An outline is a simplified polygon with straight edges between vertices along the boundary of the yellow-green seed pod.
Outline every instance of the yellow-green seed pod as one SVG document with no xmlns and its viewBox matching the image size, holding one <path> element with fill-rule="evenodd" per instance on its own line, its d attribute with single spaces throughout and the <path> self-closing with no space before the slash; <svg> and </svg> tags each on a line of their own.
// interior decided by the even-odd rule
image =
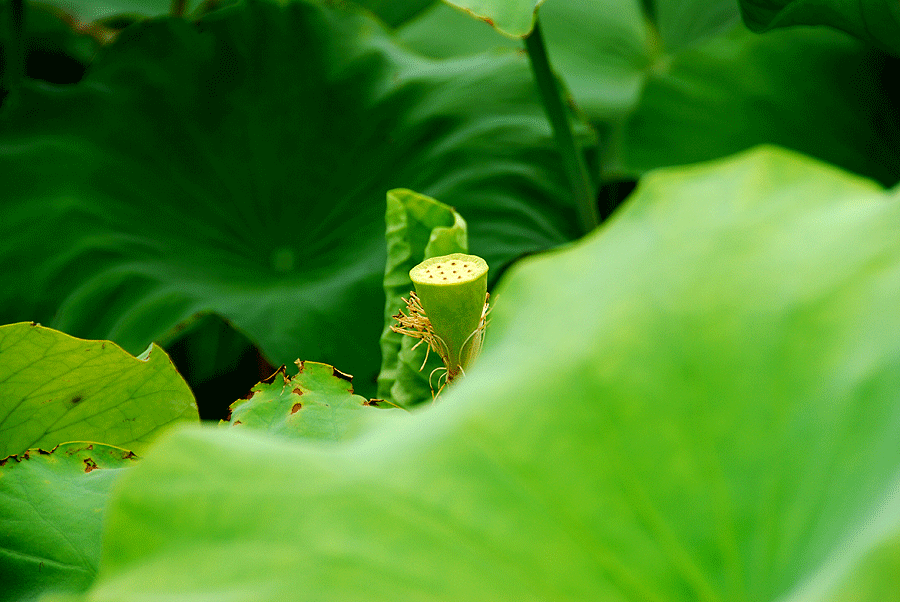
<svg viewBox="0 0 900 602">
<path fill-rule="evenodd" d="M 467 368 L 480 351 L 481 338 L 478 333 L 485 304 L 488 266 L 482 258 L 472 255 L 455 253 L 450 255 L 429 258 L 416 266 L 410 271 L 410 277 L 415 286 L 416 293 L 435 333 L 446 346 L 446 350 L 438 350 L 442 356 L 446 353 L 447 368 L 452 376 Z"/>
</svg>

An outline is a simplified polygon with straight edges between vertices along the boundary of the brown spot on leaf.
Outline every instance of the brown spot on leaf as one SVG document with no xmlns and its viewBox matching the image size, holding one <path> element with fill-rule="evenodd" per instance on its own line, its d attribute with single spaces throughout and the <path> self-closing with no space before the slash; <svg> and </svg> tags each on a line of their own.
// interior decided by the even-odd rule
<svg viewBox="0 0 900 602">
<path fill-rule="evenodd" d="M 296 403 L 292 406 L 290 414 L 294 414 L 297 412 L 302 409 L 302 404 L 300 403 Z"/>
<path fill-rule="evenodd" d="M 494 20 L 488 17 L 483 17 L 484 22 L 493 27 L 495 24 Z"/>
<path fill-rule="evenodd" d="M 83 396 L 79 395 L 75 395 L 70 401 L 74 406 L 83 400 Z"/>
<path fill-rule="evenodd" d="M 241 424 L 243 423 L 239 420 L 236 420 L 233 424 L 233 426 L 236 426 Z"/>
<path fill-rule="evenodd" d="M 137 456 L 134 452 L 126 450 L 123 454 L 122 457 L 124 459 L 135 459 L 138 457 Z"/>
<path fill-rule="evenodd" d="M 88 473 L 98 468 L 99 468 L 95 461 L 90 458 L 85 458 L 83 461 L 86 467 L 84 473 Z"/>
<path fill-rule="evenodd" d="M 366 406 L 378 407 L 378 404 L 383 403 L 386 401 L 382 399 L 371 399 L 364 402 L 363 405 Z"/>
<path fill-rule="evenodd" d="M 90 444 L 85 448 L 88 450 L 93 450 L 93 446 L 94 445 Z"/>
<path fill-rule="evenodd" d="M 296 388 L 294 388 L 292 392 L 298 396 L 303 395 L 303 390 L 298 387 Z"/>
</svg>

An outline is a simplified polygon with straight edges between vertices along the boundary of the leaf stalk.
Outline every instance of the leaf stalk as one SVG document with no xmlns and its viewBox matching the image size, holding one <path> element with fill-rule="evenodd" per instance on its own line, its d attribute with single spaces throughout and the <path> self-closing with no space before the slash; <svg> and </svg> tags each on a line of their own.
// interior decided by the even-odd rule
<svg viewBox="0 0 900 602">
<path fill-rule="evenodd" d="M 532 31 L 525 39 L 525 44 L 534 76 L 546 114 L 551 124 L 558 149 L 562 157 L 563 165 L 576 205 L 580 227 L 585 234 L 599 225 L 599 214 L 593 182 L 590 176 L 585 159 L 576 143 L 561 89 L 551 68 L 541 32 L 539 20 L 536 16 Z"/>
</svg>

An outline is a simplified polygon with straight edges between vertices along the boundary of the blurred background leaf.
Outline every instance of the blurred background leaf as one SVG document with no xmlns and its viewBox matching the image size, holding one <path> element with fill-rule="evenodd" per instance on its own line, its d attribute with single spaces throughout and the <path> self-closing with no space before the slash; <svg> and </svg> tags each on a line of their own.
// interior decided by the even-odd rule
<svg viewBox="0 0 900 602">
<path fill-rule="evenodd" d="M 39 2 L 25 2 L 26 26 L 24 41 L 25 60 L 24 75 L 32 78 L 60 84 L 76 83 L 83 77 L 84 71 L 99 49 L 100 41 L 85 31 L 76 29 L 70 17 L 57 8 Z M 0 2 L 0 86 L 0 102 L 4 101 L 7 91 L 3 74 L 7 67 L 7 54 L 13 41 L 13 30 L 11 22 L 11 1 Z"/>
<path fill-rule="evenodd" d="M 429 6 L 435 3 L 436 0 L 352 0 L 357 4 L 366 8 L 371 11 L 383 20 L 388 26 L 395 27 L 409 20 Z"/>
<path fill-rule="evenodd" d="M 808 154 L 889 185 L 900 181 L 900 119 L 895 109 L 900 100 L 894 81 L 900 76 L 900 63 L 845 34 L 824 28 L 798 27 L 756 36 L 740 23 L 738 0 L 662 0 L 655 2 L 607 0 L 552 0 L 540 6 L 540 18 L 551 61 L 565 81 L 576 105 L 599 132 L 606 179 L 636 178 L 651 169 L 719 158 L 762 143 L 778 144 Z M 409 45 L 431 56 L 442 57 L 467 54 L 516 45 L 516 41 L 490 36 L 490 28 L 451 9 L 437 5 L 400 27 L 397 35 Z"/>
<path fill-rule="evenodd" d="M 741 9 L 748 25 L 755 30 L 762 31 L 774 28 L 801 25 L 827 25 L 846 32 L 896 55 L 900 54 L 900 4 L 892 0 L 860 0 L 856 2 L 847 2 L 840 0 L 740 0 Z"/>
<path fill-rule="evenodd" d="M 522 38 L 531 32 L 535 13 L 544 0 L 443 0 L 448 4 L 460 10 L 470 18 L 485 22 L 507 36 Z"/>
<path fill-rule="evenodd" d="M 112 339 L 134 353 L 199 313 L 216 313 L 246 335 L 272 365 L 289 364 L 298 357 L 338 365 L 354 374 L 359 392 L 374 393 L 384 301 L 382 282 L 386 254 L 383 221 L 386 190 L 411 187 L 455 206 L 468 219 L 471 250 L 500 267 L 522 254 L 558 245 L 576 236 L 575 219 L 556 151 L 523 56 L 435 61 L 423 59 L 396 46 L 375 21 L 355 11 L 308 2 L 277 3 L 253 1 L 213 12 L 195 25 L 167 18 L 128 27 L 91 67 L 90 75 L 77 86 L 63 88 L 32 83 L 22 88 L 21 102 L 5 112 L 0 140 L 0 178 L 8 183 L 0 213 L 0 275 L 18 285 L 0 293 L 0 321 L 38 320 L 79 336 Z"/>
</svg>

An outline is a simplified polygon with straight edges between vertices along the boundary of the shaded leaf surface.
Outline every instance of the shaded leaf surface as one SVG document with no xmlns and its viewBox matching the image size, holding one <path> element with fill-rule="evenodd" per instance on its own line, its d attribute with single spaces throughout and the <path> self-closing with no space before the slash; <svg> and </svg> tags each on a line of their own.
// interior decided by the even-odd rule
<svg viewBox="0 0 900 602">
<path fill-rule="evenodd" d="M 125 447 L 140 452 L 164 428 L 174 423 L 198 420 L 197 409 L 191 392 L 162 349 L 154 344 L 138 358 L 133 357 L 112 342 L 83 340 L 31 323 L 0 326 L 0 458 L 36 447 L 48 449 L 67 441 L 94 440 Z"/>
<path fill-rule="evenodd" d="M 577 230 L 561 167 L 523 56 L 510 56 L 491 62 L 473 58 L 435 63 L 396 47 L 373 19 L 338 7 L 300 1 L 281 4 L 253 0 L 209 14 L 196 25 L 165 18 L 127 28 L 77 87 L 62 89 L 35 85 L 23 91 L 22 111 L 7 113 L 0 139 L 0 179 L 8 183 L 0 213 L 0 275 L 19 285 L 0 293 L 0 320 L 39 320 L 80 336 L 112 339 L 134 353 L 191 316 L 206 311 L 217 313 L 249 337 L 275 366 L 300 356 L 338 365 L 356 375 L 359 391 L 374 393 L 383 308 L 382 283 L 386 255 L 383 225 L 385 191 L 404 185 L 452 204 L 468 217 L 471 250 L 499 267 L 526 251 L 551 247 L 575 236 Z"/>
<path fill-rule="evenodd" d="M 865 41 L 876 45 L 896 55 L 900 54 L 900 4 L 891 0 L 861 0 L 854 2 L 848 2 L 841 0 L 739 0 L 745 21 L 750 27 L 758 31 L 798 25 L 827 25 L 849 33 Z"/>
<path fill-rule="evenodd" d="M 393 318 L 405 305 L 403 298 L 407 299 L 414 288 L 409 275 L 410 270 L 425 259 L 455 253 L 468 253 L 467 225 L 463 217 L 450 207 L 431 198 L 411 191 L 398 189 L 387 193 L 386 236 L 388 252 L 384 281 L 385 299 L 385 327 L 381 335 L 382 366 L 378 382 L 378 396 L 408 406 L 430 399 L 432 387 L 428 382 L 433 370 L 443 365 L 437 353 L 429 354 L 429 361 L 425 362 L 426 351 L 424 343 L 413 349 L 420 341 L 391 331 L 390 326 L 397 324 Z"/>
<path fill-rule="evenodd" d="M 377 403 L 354 394 L 350 376 L 342 373 L 330 365 L 304 361 L 298 361 L 299 372 L 290 378 L 283 369 L 276 372 L 269 381 L 259 383 L 253 388 L 249 399 L 236 401 L 231 407 L 230 425 L 259 430 L 272 434 L 294 438 L 330 441 L 341 441 L 359 433 L 367 424 L 394 414 L 388 409 L 378 409 Z"/>
<path fill-rule="evenodd" d="M 126 478 L 111 506 L 100 579 L 87 597 L 93 602 L 143 600 L 172 595 L 198 601 L 228 590 L 235 600 L 540 600 L 629 601 L 778 600 L 882 602 L 900 595 L 893 573 L 900 539 L 900 393 L 900 314 L 900 204 L 874 184 L 783 150 L 765 148 L 717 163 L 655 173 L 645 178 L 631 200 L 604 228 L 577 245 L 517 264 L 497 289 L 491 337 L 478 365 L 437 406 L 403 424 L 327 450 L 238 432 L 177 431 Z M 242 509 L 239 522 L 228 512 L 208 512 L 210 506 Z"/>
<path fill-rule="evenodd" d="M 34 449 L 0 461 L 0 574 L 3 578 L 0 600 L 22 602 L 35 599 L 48 592 L 78 593 L 87 589 L 96 575 L 100 554 L 101 528 L 104 509 L 114 483 L 135 459 L 134 454 L 124 449 L 97 443 L 75 442 L 62 444 L 50 452 Z"/>
</svg>

